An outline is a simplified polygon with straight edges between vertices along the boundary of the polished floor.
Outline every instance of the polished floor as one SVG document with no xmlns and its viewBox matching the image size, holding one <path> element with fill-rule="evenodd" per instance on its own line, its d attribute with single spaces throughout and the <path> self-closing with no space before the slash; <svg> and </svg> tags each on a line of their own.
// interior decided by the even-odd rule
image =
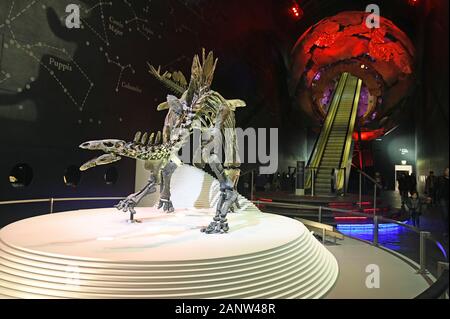
<svg viewBox="0 0 450 319">
<path fill-rule="evenodd" d="M 417 273 L 417 264 L 409 260 L 401 259 L 393 253 L 367 244 L 361 241 L 345 237 L 344 241 L 340 241 L 336 244 L 330 243 L 326 246 L 329 250 L 336 258 L 340 266 L 340 271 L 338 279 L 334 287 L 326 297 L 328 299 L 410 299 L 415 297 L 428 288 L 434 279 L 431 275 L 424 276 Z M 379 269 L 379 286 L 367 285 L 367 281 L 377 283 L 371 280 Z M 374 270 L 376 266 L 378 270 Z"/>
</svg>

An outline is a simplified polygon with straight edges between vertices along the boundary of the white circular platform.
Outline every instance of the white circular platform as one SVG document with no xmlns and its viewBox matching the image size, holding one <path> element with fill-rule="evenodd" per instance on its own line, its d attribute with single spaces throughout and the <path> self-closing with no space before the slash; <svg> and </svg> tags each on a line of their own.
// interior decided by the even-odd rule
<svg viewBox="0 0 450 319">
<path fill-rule="evenodd" d="M 138 207 L 136 216 L 142 223 L 130 224 L 126 222 L 128 215 L 113 208 L 74 211 L 40 216 L 13 223 L 0 230 L 0 295 L 19 298 L 319 298 L 324 296 L 334 284 L 338 275 L 338 264 L 333 255 L 298 221 L 282 216 L 261 213 L 253 204 L 240 196 L 241 209 L 237 213 L 229 214 L 230 232 L 225 234 L 206 234 L 199 231 L 202 227 L 208 225 L 214 215 L 213 205 L 217 197 L 217 184 L 205 173 L 202 189 L 189 199 L 189 194 L 178 192 L 178 206 L 183 198 L 189 206 L 191 201 L 194 207 L 176 209 L 175 213 L 165 214 L 155 208 Z M 176 186 L 182 175 L 201 174 L 194 168 L 184 168 L 174 178 Z"/>
</svg>

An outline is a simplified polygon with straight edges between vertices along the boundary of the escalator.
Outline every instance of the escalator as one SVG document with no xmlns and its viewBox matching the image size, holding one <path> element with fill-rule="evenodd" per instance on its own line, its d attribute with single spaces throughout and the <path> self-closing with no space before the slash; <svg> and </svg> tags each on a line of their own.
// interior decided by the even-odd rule
<svg viewBox="0 0 450 319">
<path fill-rule="evenodd" d="M 352 136 L 357 116 L 357 112 L 362 83 L 360 79 L 348 73 L 343 73 L 337 85 L 324 123 L 308 164 L 309 172 L 306 182 L 306 188 L 311 190 L 314 195 L 329 195 L 331 190 L 330 181 L 333 167 L 336 173 L 336 189 L 340 192 L 345 192 L 350 171 L 353 145 Z"/>
</svg>

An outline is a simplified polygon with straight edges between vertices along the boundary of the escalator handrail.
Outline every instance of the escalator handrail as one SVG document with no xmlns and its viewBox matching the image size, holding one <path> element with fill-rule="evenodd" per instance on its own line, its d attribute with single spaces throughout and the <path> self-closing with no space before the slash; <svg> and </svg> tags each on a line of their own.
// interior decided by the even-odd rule
<svg viewBox="0 0 450 319">
<path fill-rule="evenodd" d="M 353 101 L 352 109 L 348 121 L 347 132 L 343 149 L 341 154 L 339 167 L 340 169 L 338 173 L 337 185 L 337 189 L 345 188 L 346 170 L 348 170 L 348 157 L 350 156 L 350 152 L 353 140 L 352 139 L 353 132 L 356 120 L 361 90 L 362 84 L 362 80 L 357 78 L 357 83 L 354 94 Z"/>
<path fill-rule="evenodd" d="M 330 111 L 329 109 L 329 114 L 326 118 L 323 127 L 323 135 L 322 132 L 319 136 L 319 141 L 322 140 L 322 143 L 318 143 L 318 147 L 314 151 L 311 158 L 313 162 L 319 162 L 319 163 L 310 163 L 314 166 L 319 165 L 320 161 L 322 157 L 324 149 L 328 140 L 335 117 L 337 113 L 338 107 L 342 98 L 343 93 L 348 77 L 348 73 L 344 73 L 339 83 L 336 92 L 337 99 L 333 98 L 333 102 Z"/>
<path fill-rule="evenodd" d="M 331 131 L 332 124 L 334 121 L 337 112 L 338 106 L 340 103 L 347 79 L 349 74 L 347 73 L 343 73 L 338 84 L 337 88 L 333 97 L 332 103 L 329 110 L 320 134 L 316 141 L 316 145 L 310 158 L 307 168 L 310 168 L 319 165 L 326 145 Z M 306 188 L 311 182 L 312 176 L 309 175 L 306 182 Z"/>
</svg>

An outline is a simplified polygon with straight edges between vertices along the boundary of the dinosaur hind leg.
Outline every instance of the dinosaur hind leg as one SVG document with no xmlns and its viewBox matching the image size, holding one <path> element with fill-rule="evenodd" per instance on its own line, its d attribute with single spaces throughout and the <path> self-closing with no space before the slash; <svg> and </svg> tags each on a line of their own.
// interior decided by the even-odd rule
<svg viewBox="0 0 450 319">
<path fill-rule="evenodd" d="M 227 217 L 228 213 L 232 212 L 233 205 L 238 205 L 238 195 L 234 188 L 234 181 L 223 167 L 221 163 L 218 161 L 218 157 L 216 155 L 212 155 L 209 161 L 208 161 L 211 168 L 215 173 L 219 181 L 220 185 L 221 193 L 219 201 L 216 210 L 216 214 L 212 222 L 206 227 L 201 230 L 207 234 L 218 233 L 223 233 L 228 232 L 229 228 Z"/>
<path fill-rule="evenodd" d="M 170 213 L 174 212 L 174 208 L 172 203 L 170 199 L 171 195 L 170 190 L 170 186 L 171 178 L 177 167 L 178 167 L 176 163 L 171 161 L 161 170 L 161 179 L 162 179 L 160 195 L 160 200 L 158 205 L 158 209 L 163 208 L 164 212 Z"/>
</svg>

